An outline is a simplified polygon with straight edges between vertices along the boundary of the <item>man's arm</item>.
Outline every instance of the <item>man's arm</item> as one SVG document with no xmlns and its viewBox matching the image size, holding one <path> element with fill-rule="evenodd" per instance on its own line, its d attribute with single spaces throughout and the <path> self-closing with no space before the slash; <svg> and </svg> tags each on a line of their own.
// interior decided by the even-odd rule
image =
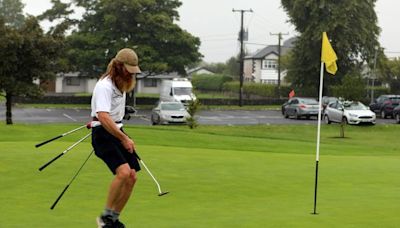
<svg viewBox="0 0 400 228">
<path fill-rule="evenodd" d="M 115 123 L 111 118 L 108 112 L 98 112 L 98 118 L 102 126 L 111 134 L 120 140 L 125 149 L 132 153 L 135 149 L 134 142 L 125 134 L 119 129 Z"/>
</svg>

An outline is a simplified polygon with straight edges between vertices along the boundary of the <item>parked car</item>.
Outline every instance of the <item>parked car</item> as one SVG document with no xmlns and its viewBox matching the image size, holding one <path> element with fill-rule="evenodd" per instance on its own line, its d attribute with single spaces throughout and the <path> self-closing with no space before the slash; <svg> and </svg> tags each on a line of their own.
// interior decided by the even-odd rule
<svg viewBox="0 0 400 228">
<path fill-rule="evenodd" d="M 187 111 L 182 103 L 178 101 L 174 101 L 168 102 L 164 101 L 160 101 L 152 111 L 151 116 L 151 121 L 152 125 L 161 124 L 179 124 L 186 123 L 186 119 L 190 117 L 190 115 Z"/>
<path fill-rule="evenodd" d="M 288 117 L 293 116 L 297 119 L 299 119 L 304 116 L 308 119 L 312 116 L 318 116 L 319 107 L 319 103 L 316 99 L 312 98 L 293 97 L 288 100 L 284 106 L 282 106 L 282 111 L 285 118 L 290 118 Z"/>
<path fill-rule="evenodd" d="M 325 123 L 329 124 L 332 122 L 338 122 L 336 123 L 344 122 L 347 124 L 356 124 L 365 123 L 376 124 L 376 116 L 374 112 L 373 112 L 366 106 L 360 102 L 341 102 L 333 102 L 328 105 L 325 110 L 324 117 Z"/>
<path fill-rule="evenodd" d="M 372 111 L 380 115 L 381 118 L 385 118 L 389 116 L 392 117 L 393 115 L 393 109 L 400 104 L 400 95 L 380 95 L 374 102 L 369 105 L 371 111 Z"/>
<path fill-rule="evenodd" d="M 127 120 L 131 120 L 130 119 L 132 115 L 136 115 L 137 110 L 134 107 L 130 106 L 125 106 L 125 113 L 123 119 Z"/>
<path fill-rule="evenodd" d="M 396 123 L 400 124 L 400 105 L 399 105 L 393 109 L 393 116 L 396 122 Z"/>
<path fill-rule="evenodd" d="M 288 104 L 288 102 L 292 99 L 290 99 L 287 101 L 283 104 L 282 103 L 281 110 L 282 115 L 286 114 L 285 113 L 285 109 Z"/>
<path fill-rule="evenodd" d="M 336 97 L 323 96 L 322 99 L 322 110 L 323 112 L 329 103 L 330 103 L 339 101 L 340 100 Z"/>
</svg>

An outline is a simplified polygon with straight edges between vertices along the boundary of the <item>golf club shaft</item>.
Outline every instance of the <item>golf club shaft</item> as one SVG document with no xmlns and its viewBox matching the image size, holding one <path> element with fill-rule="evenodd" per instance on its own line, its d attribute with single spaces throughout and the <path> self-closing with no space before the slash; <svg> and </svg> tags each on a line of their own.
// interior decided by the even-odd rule
<svg viewBox="0 0 400 228">
<path fill-rule="evenodd" d="M 40 143 L 35 145 L 36 148 L 44 145 L 55 140 L 65 136 L 81 129 L 87 126 L 85 125 L 83 125 L 79 127 L 70 131 L 57 136 L 53 138 Z"/>
<path fill-rule="evenodd" d="M 59 196 L 57 198 L 50 208 L 52 210 L 53 210 L 59 201 L 67 190 L 74 180 L 78 175 L 91 156 L 93 154 L 94 150 L 91 151 L 91 152 L 79 169 L 74 176 L 66 186 Z"/>
<path fill-rule="evenodd" d="M 156 184 L 158 189 L 159 195 L 162 195 L 163 193 L 161 189 L 160 185 L 154 176 L 150 171 L 143 161 L 139 156 L 135 150 L 134 153 L 137 158 L 146 170 Z"/>
<path fill-rule="evenodd" d="M 77 145 L 81 142 L 83 141 L 91 135 L 91 133 L 88 134 L 82 138 L 65 150 L 50 161 L 46 163 L 46 164 L 39 168 L 39 171 L 41 171 L 49 165 L 55 161 L 66 153 Z"/>
<path fill-rule="evenodd" d="M 58 202 L 62 197 L 68 188 L 69 188 L 70 184 L 68 184 L 64 189 L 61 194 L 60 194 L 56 200 L 52 205 L 50 208 L 52 210 L 54 209 Z"/>
<path fill-rule="evenodd" d="M 158 189 L 159 194 L 162 194 L 162 191 L 160 186 L 158 182 L 154 176 L 152 174 L 145 164 L 142 160 L 139 160 L 144 167 L 148 173 L 152 178 L 156 184 Z"/>
</svg>

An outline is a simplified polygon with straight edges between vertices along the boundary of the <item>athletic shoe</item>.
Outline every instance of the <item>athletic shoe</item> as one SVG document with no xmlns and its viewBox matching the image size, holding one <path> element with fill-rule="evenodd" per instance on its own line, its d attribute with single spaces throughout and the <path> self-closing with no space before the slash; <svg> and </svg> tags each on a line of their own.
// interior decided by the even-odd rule
<svg viewBox="0 0 400 228">
<path fill-rule="evenodd" d="M 112 216 L 110 215 L 105 216 L 101 215 L 103 216 L 97 217 L 96 221 L 97 221 L 98 228 L 114 228 L 114 223 L 112 219 Z"/>
<path fill-rule="evenodd" d="M 118 220 L 116 220 L 114 224 L 114 227 L 117 228 L 125 228 L 125 225 L 121 222 Z"/>
</svg>

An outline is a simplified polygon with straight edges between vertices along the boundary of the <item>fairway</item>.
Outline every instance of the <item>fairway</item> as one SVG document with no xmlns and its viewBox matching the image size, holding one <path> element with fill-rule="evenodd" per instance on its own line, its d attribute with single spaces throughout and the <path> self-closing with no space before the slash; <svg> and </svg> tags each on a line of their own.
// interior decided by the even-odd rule
<svg viewBox="0 0 400 228">
<path fill-rule="evenodd" d="M 163 190 L 171 193 L 159 198 L 156 186 L 144 169 L 140 172 L 133 196 L 122 214 L 121 219 L 129 227 L 163 228 L 250 227 L 400 227 L 400 143 L 398 139 L 400 126 L 399 125 L 347 126 L 345 138 L 339 138 L 339 125 L 322 125 L 321 138 L 317 215 L 312 215 L 314 191 L 316 126 L 259 125 L 253 126 L 202 126 L 192 131 L 185 126 L 131 126 L 124 128 L 135 140 L 138 153 L 159 181 Z M 112 175 L 97 157 L 93 155 L 53 211 L 50 207 L 91 151 L 90 141 L 85 141 L 40 172 L 38 168 L 50 160 L 87 133 L 86 129 L 67 136 L 36 149 L 35 144 L 75 128 L 80 125 L 26 125 L 19 124 L 11 126 L 0 125 L 0 227 L 96 227 L 95 219 L 104 207 L 106 192 Z"/>
</svg>

